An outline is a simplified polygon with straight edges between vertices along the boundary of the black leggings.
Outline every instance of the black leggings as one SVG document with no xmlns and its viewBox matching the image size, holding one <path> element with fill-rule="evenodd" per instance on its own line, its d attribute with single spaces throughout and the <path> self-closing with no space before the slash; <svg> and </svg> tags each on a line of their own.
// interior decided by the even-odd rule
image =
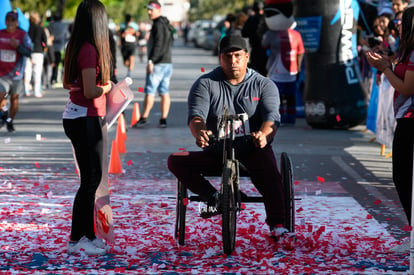
<svg viewBox="0 0 414 275">
<path fill-rule="evenodd" d="M 398 119 L 393 141 L 392 156 L 393 180 L 401 202 L 408 220 L 411 225 L 411 206 L 412 186 L 413 164 L 413 154 L 414 132 L 414 119 L 410 118 L 401 118 L 403 119 Z"/>
<path fill-rule="evenodd" d="M 94 212 L 95 194 L 102 177 L 102 168 L 101 168 L 103 149 L 102 126 L 102 119 L 99 117 L 83 117 L 75 119 L 63 119 L 63 126 L 66 134 L 71 141 L 74 151 L 80 174 L 80 186 L 75 197 L 73 208 L 71 234 L 70 239 L 73 241 L 78 241 L 84 236 L 90 239 L 95 239 L 94 224 Z"/>
</svg>

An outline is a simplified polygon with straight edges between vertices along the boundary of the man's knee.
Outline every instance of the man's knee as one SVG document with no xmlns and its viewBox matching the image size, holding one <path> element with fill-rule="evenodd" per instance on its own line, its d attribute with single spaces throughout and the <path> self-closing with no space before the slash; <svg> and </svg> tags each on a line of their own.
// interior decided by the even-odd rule
<svg viewBox="0 0 414 275">
<path fill-rule="evenodd" d="M 182 169 L 182 168 L 187 166 L 185 163 L 185 162 L 187 158 L 186 157 L 190 154 L 187 152 L 179 152 L 171 154 L 168 158 L 167 165 L 169 170 L 174 174 L 176 173 L 178 169 Z"/>
</svg>

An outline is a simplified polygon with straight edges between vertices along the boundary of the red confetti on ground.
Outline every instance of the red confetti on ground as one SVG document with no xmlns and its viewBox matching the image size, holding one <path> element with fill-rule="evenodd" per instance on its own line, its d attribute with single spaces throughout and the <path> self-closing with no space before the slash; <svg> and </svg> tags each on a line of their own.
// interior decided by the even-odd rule
<svg viewBox="0 0 414 275">
<path fill-rule="evenodd" d="M 325 179 L 323 177 L 319 176 L 317 176 L 317 181 L 320 183 L 324 183 L 325 181 Z"/>
<path fill-rule="evenodd" d="M 143 87 L 139 87 L 138 90 L 138 92 L 143 93 L 144 92 L 144 88 Z"/>
<path fill-rule="evenodd" d="M 0 263 L 2 272 L 9 274 L 113 274 L 155 274 L 166 273 L 185 274 L 196 273 L 221 274 L 225 272 L 235 274 L 388 274 L 399 271 L 407 272 L 409 265 L 409 255 L 396 255 L 388 253 L 388 249 L 399 242 L 378 222 L 351 197 L 303 196 L 296 203 L 296 220 L 295 235 L 287 234 L 277 242 L 272 239 L 265 221 L 265 211 L 262 203 L 246 203 L 237 218 L 236 248 L 230 257 L 223 253 L 221 231 L 221 218 L 217 216 L 207 220 L 198 217 L 198 202 L 182 201 L 187 206 L 185 236 L 185 245 L 178 245 L 174 237 L 176 206 L 176 179 L 160 179 L 156 175 L 149 179 L 121 179 L 125 175 L 111 178 L 111 201 L 113 212 L 116 241 L 109 254 L 102 256 L 70 255 L 65 252 L 70 232 L 73 199 L 79 186 L 78 176 L 66 169 L 51 180 L 40 172 L 31 180 L 20 175 L 13 178 L 6 178 L 7 171 L 0 176 L 8 182 L 0 185 L 3 204 L 0 208 Z M 53 195 L 48 197 L 39 194 L 36 181 L 48 186 Z M 247 189 L 245 194 L 255 194 L 255 189 L 242 181 L 241 186 Z M 131 167 L 130 169 L 142 174 L 147 172 Z M 145 161 L 145 153 L 140 156 Z"/>
<path fill-rule="evenodd" d="M 203 67 L 201 67 L 201 72 L 205 72 L 205 68 Z"/>
<path fill-rule="evenodd" d="M 407 232 L 413 231 L 412 230 L 412 226 L 407 225 L 405 226 L 404 226 L 403 230 Z"/>
<path fill-rule="evenodd" d="M 373 203 L 376 205 L 382 204 L 381 203 L 382 201 L 378 199 Z"/>
</svg>

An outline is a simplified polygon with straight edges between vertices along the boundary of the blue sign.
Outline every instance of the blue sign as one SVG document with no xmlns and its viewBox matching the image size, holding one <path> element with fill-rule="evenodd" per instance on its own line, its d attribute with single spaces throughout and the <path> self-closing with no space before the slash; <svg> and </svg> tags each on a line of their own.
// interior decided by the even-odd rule
<svg viewBox="0 0 414 275">
<path fill-rule="evenodd" d="M 313 53 L 318 51 L 319 47 L 321 34 L 322 24 L 322 16 L 317 16 L 313 17 L 306 17 L 296 18 L 297 25 L 296 30 L 300 32 L 304 45 L 306 52 Z"/>
</svg>

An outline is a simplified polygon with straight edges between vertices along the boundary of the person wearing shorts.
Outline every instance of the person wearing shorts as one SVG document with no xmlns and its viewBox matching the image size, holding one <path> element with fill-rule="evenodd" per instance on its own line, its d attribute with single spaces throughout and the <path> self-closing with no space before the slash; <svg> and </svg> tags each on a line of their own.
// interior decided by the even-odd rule
<svg viewBox="0 0 414 275">
<path fill-rule="evenodd" d="M 0 115 L 1 119 L 0 126 L 7 124 L 7 129 L 10 133 L 15 131 L 13 121 L 18 109 L 18 103 L 19 95 L 23 93 L 24 89 L 24 77 L 25 57 L 29 57 L 31 54 L 33 46 L 32 42 L 28 34 L 23 30 L 18 27 L 18 16 L 17 12 L 11 11 L 6 14 L 6 29 L 0 30 L 0 107 L 1 105 Z M 6 96 L 10 99 L 10 110 L 9 110 L 5 101 Z"/>
<path fill-rule="evenodd" d="M 134 69 L 135 56 L 137 45 L 137 38 L 138 26 L 132 19 L 131 14 L 125 14 L 125 22 L 121 24 L 120 31 L 121 29 L 121 53 L 123 58 L 124 64 L 127 68 L 127 77 L 131 77 L 131 74 Z"/>
<path fill-rule="evenodd" d="M 157 1 L 149 1 L 147 8 L 149 17 L 153 22 L 148 43 L 148 58 L 145 89 L 144 90 L 145 94 L 143 111 L 141 119 L 133 127 L 142 127 L 148 124 L 148 117 L 154 104 L 155 94 L 157 90 L 161 98 L 160 104 L 161 110 L 161 117 L 159 123 L 159 128 L 165 128 L 167 125 L 167 119 L 170 107 L 170 100 L 169 87 L 173 69 L 172 62 L 172 53 L 171 51 L 173 39 L 168 19 L 161 15 L 161 4 Z"/>
</svg>

